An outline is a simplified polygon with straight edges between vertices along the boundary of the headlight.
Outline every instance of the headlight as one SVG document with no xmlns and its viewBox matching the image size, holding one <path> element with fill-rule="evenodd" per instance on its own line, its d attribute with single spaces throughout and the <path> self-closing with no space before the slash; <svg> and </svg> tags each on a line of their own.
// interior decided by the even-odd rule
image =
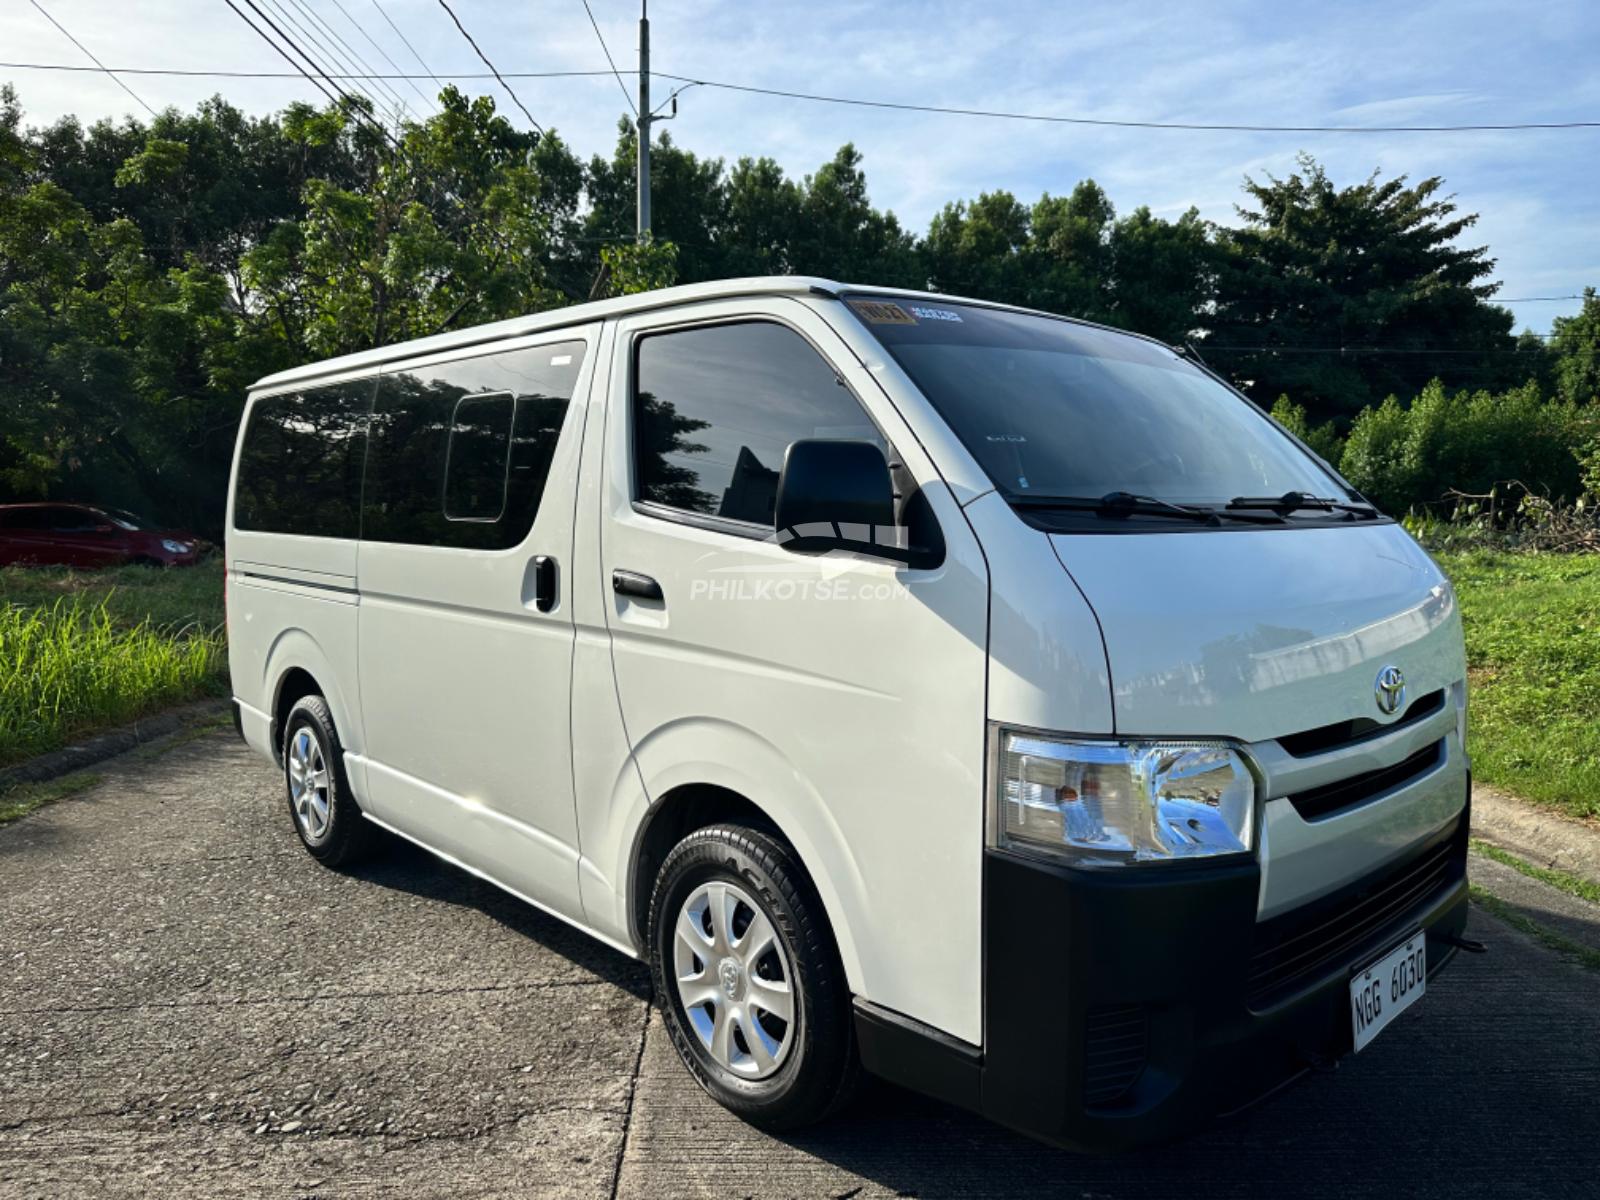
<svg viewBox="0 0 1600 1200">
<path fill-rule="evenodd" d="M 162 544 L 163 548 L 169 553 L 178 554 L 186 553 L 190 548 L 188 543 L 170 539 L 163 539 Z"/>
<path fill-rule="evenodd" d="M 1228 743 L 1185 740 L 1066 740 L 1035 733 L 999 729 L 995 814 L 990 823 L 992 843 L 1003 848 L 1047 856 L 1075 864 L 1097 866 L 1154 863 L 1248 853 L 1253 850 L 1256 821 L 1256 784 L 1245 758 Z"/>
</svg>

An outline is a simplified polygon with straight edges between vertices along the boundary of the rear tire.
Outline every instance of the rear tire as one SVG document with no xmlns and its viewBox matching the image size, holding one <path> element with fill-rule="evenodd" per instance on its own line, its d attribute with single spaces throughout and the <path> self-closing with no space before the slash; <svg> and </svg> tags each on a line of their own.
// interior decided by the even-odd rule
<svg viewBox="0 0 1600 1200">
<path fill-rule="evenodd" d="M 850 996 L 838 952 L 815 890 L 788 845 L 766 833 L 734 824 L 700 829 L 673 848 L 658 873 L 648 919 L 653 983 L 674 1048 L 700 1086 L 722 1105 L 750 1123 L 775 1131 L 796 1129 L 826 1118 L 848 1103 L 860 1075 Z"/>
<path fill-rule="evenodd" d="M 370 854 L 377 845 L 380 831 L 364 818 L 351 793 L 344 768 L 342 746 L 325 700 L 314 694 L 300 698 L 290 710 L 284 724 L 282 758 L 290 819 L 303 846 L 314 858 L 330 868 L 354 864 Z"/>
</svg>

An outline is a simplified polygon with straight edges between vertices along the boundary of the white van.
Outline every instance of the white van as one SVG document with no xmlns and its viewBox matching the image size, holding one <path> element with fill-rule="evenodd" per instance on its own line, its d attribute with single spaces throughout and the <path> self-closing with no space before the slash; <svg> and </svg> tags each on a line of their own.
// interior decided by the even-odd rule
<svg viewBox="0 0 1600 1200">
<path fill-rule="evenodd" d="M 572 307 L 318 363 L 265 378 L 252 391 L 235 458 L 226 551 L 233 695 L 243 738 L 283 767 L 289 815 L 308 852 L 333 867 L 370 848 L 381 826 L 650 964 L 667 1029 L 694 1078 L 729 1109 L 770 1128 L 791 1128 L 837 1109 L 861 1068 L 1064 1146 L 1111 1149 L 1180 1135 L 1372 1040 L 1464 942 L 1469 785 L 1463 640 L 1453 589 L 1409 535 L 1205 366 L 1159 342 L 1074 320 L 969 300 L 794 277 L 700 284 Z"/>
</svg>

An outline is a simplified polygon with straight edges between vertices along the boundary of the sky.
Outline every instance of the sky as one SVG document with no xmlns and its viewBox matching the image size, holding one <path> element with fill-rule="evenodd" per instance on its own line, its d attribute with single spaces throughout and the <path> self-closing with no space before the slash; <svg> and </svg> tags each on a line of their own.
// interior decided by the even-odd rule
<svg viewBox="0 0 1600 1200">
<path fill-rule="evenodd" d="M 1600 9 L 1594 0 L 1546 0 L 1538 5 L 1472 0 L 1319 2 L 1244 0 L 978 4 L 655 0 L 650 10 L 654 70 L 762 87 L 921 104 L 1122 120 L 1274 125 L 1455 124 L 1600 120 Z M 1194 205 L 1208 219 L 1232 221 L 1243 178 L 1292 172 L 1297 151 L 1313 153 L 1341 186 L 1370 175 L 1441 176 L 1464 210 L 1481 218 L 1462 240 L 1490 248 L 1519 329 L 1548 330 L 1551 318 L 1576 312 L 1580 301 L 1520 302 L 1522 297 L 1571 296 L 1600 279 L 1600 129 L 1410 134 L 1250 133 L 1096 128 L 823 104 L 702 88 L 687 90 L 668 129 L 678 143 L 708 157 L 772 156 L 796 177 L 814 170 L 848 140 L 862 152 L 871 198 L 919 233 L 946 202 L 1006 188 L 1027 202 L 1095 178 L 1123 214 L 1142 204 L 1169 218 Z M 289 69 L 221 0 L 38 0 L 106 66 L 261 71 Z M 450 0 L 458 17 L 501 72 L 605 70 L 607 60 L 581 0 Z M 422 70 L 386 20 L 387 13 L 438 78 L 485 69 L 438 0 L 258 0 L 317 28 L 297 5 L 311 8 L 378 70 L 390 70 L 374 43 L 405 71 Z M 510 81 L 539 124 L 558 132 L 582 156 L 611 152 L 627 101 L 614 76 Z M 144 111 L 108 77 L 0 67 L 0 80 L 11 79 L 32 125 L 75 114 L 85 122 Z M 124 80 L 149 106 L 189 108 L 214 93 L 255 114 L 322 97 L 305 79 L 209 79 L 127 75 Z M 89 62 L 28 0 L 0 4 L 0 60 L 80 66 Z M 636 67 L 638 6 L 623 0 L 589 0 L 617 68 Z M 463 90 L 488 90 L 519 125 L 526 120 L 493 81 L 462 81 Z M 399 81 L 391 85 L 417 109 L 423 101 Z"/>
</svg>

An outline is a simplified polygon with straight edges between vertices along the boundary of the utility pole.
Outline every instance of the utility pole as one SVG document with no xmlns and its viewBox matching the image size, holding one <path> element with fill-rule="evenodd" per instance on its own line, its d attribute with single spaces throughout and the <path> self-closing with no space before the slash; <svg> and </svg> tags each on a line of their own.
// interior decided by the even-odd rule
<svg viewBox="0 0 1600 1200">
<path fill-rule="evenodd" d="M 650 104 L 649 51 L 649 25 L 647 13 L 647 0 L 641 0 L 641 18 L 639 24 L 639 61 L 637 139 L 637 239 L 642 243 L 649 239 L 651 231 L 650 184 L 650 131 L 653 120 Z"/>
</svg>

